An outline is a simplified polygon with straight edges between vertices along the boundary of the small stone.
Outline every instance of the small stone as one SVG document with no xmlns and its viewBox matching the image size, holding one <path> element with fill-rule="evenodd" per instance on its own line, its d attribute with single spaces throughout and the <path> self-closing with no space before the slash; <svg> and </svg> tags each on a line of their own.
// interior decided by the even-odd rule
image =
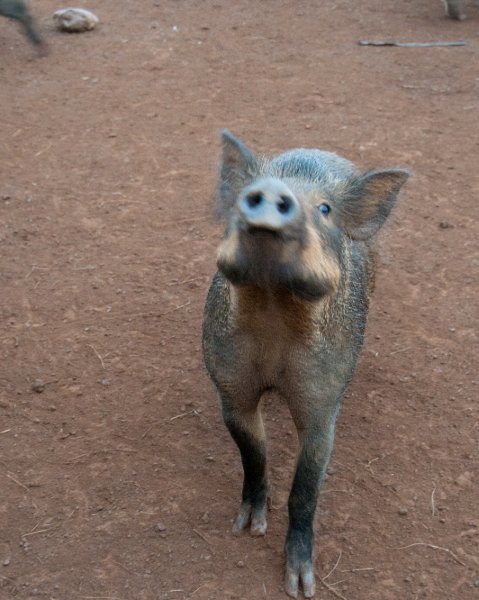
<svg viewBox="0 0 479 600">
<path fill-rule="evenodd" d="M 471 485 L 473 476 L 471 472 L 467 471 L 459 475 L 459 476 L 455 481 L 456 485 L 463 488 L 468 486 Z"/>
<path fill-rule="evenodd" d="M 53 19 L 58 29 L 67 32 L 82 32 L 94 29 L 99 22 L 98 17 L 90 11 L 80 8 L 67 8 L 58 10 L 53 15 Z"/>
<path fill-rule="evenodd" d="M 408 513 L 408 509 L 404 507 L 400 507 L 398 511 L 398 514 L 402 516 L 406 516 Z"/>
<path fill-rule="evenodd" d="M 157 531 L 162 532 L 166 531 L 167 528 L 163 522 L 158 522 L 155 527 Z"/>
<path fill-rule="evenodd" d="M 441 221 L 439 224 L 439 228 L 443 229 L 454 228 L 454 225 L 446 221 Z"/>
<path fill-rule="evenodd" d="M 4 567 L 5 565 L 5 567 L 10 565 L 10 560 L 11 559 L 7 558 L 2 562 L 4 563 L 2 563 Z"/>
<path fill-rule="evenodd" d="M 43 392 L 45 388 L 45 384 L 43 380 L 41 379 L 35 379 L 31 381 L 31 390 L 37 393 L 41 393 Z"/>
<path fill-rule="evenodd" d="M 237 567 L 239 568 L 243 568 L 245 567 L 245 563 L 241 560 L 239 560 L 236 564 Z"/>
<path fill-rule="evenodd" d="M 474 587 L 479 588 L 479 579 L 478 579 L 474 581 L 473 584 Z"/>
<path fill-rule="evenodd" d="M 208 524 L 210 522 L 210 518 L 208 513 L 206 512 L 202 515 L 201 520 L 204 524 Z"/>
</svg>

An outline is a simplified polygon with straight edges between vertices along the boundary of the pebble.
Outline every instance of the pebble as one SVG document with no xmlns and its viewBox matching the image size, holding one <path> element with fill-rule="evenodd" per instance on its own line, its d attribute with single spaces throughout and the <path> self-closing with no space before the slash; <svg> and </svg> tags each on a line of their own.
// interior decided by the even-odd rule
<svg viewBox="0 0 479 600">
<path fill-rule="evenodd" d="M 68 8 L 57 10 L 53 15 L 53 19 L 58 29 L 62 31 L 71 32 L 82 32 L 94 29 L 99 22 L 98 17 L 90 11 L 80 8 Z"/>
<path fill-rule="evenodd" d="M 236 564 L 237 567 L 240 568 L 244 568 L 245 564 L 243 561 L 239 560 Z"/>
<path fill-rule="evenodd" d="M 10 564 L 10 559 L 8 558 L 3 561 L 3 566 L 9 566 Z"/>
<path fill-rule="evenodd" d="M 400 507 L 398 511 L 398 514 L 402 516 L 406 516 L 408 513 L 408 509 L 404 507 Z"/>
<path fill-rule="evenodd" d="M 468 471 L 467 471 L 463 473 L 456 479 L 454 483 L 458 486 L 463 488 L 468 486 L 471 485 L 472 481 L 472 473 Z"/>
<path fill-rule="evenodd" d="M 167 529 L 164 523 L 162 522 L 158 522 L 156 525 L 156 530 L 160 532 L 164 532 Z"/>
<path fill-rule="evenodd" d="M 43 392 L 45 388 L 45 384 L 43 380 L 41 379 L 35 379 L 30 383 L 32 391 L 36 392 L 37 393 L 41 393 Z"/>
</svg>

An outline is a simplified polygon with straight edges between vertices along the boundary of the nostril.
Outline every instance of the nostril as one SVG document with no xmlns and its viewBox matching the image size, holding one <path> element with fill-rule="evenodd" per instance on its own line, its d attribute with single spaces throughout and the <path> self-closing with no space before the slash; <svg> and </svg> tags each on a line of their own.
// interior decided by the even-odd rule
<svg viewBox="0 0 479 600">
<path fill-rule="evenodd" d="M 292 199 L 288 196 L 284 195 L 281 195 L 279 200 L 276 203 L 278 211 L 282 214 L 286 214 L 291 211 L 292 207 L 293 207 L 293 203 Z"/>
<path fill-rule="evenodd" d="M 262 193 L 260 192 L 253 192 L 249 194 L 248 194 L 246 198 L 247 203 L 250 208 L 253 208 L 257 206 L 262 203 L 263 199 L 264 198 Z"/>
</svg>

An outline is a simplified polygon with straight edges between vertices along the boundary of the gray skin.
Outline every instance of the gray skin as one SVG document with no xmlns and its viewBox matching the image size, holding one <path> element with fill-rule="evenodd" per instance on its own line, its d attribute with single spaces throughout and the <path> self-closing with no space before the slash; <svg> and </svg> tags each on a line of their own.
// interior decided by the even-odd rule
<svg viewBox="0 0 479 600">
<path fill-rule="evenodd" d="M 25 4 L 22 0 L 0 0 L 0 15 L 16 20 L 21 23 L 25 33 L 30 41 L 37 46 L 43 46 L 44 42 L 43 39 L 38 32 L 34 24 L 33 20 L 28 11 Z"/>
<path fill-rule="evenodd" d="M 217 198 L 218 211 L 226 223 L 226 232 L 218 251 L 218 270 L 213 279 L 206 302 L 203 329 L 203 347 L 205 364 L 219 394 L 224 421 L 240 451 L 244 472 L 242 502 L 232 530 L 238 534 L 249 527 L 251 535 L 264 535 L 267 527 L 266 437 L 261 412 L 261 399 L 264 393 L 273 391 L 287 403 L 298 433 L 299 453 L 288 505 L 289 525 L 285 546 L 286 559 L 285 590 L 291 597 L 297 597 L 300 586 L 308 599 L 315 594 L 313 559 L 314 538 L 313 525 L 319 490 L 332 451 L 335 423 L 343 394 L 352 376 L 363 339 L 374 272 L 374 236 L 386 220 L 408 175 L 404 169 L 373 170 L 361 175 L 352 163 L 332 153 L 303 149 L 291 150 L 271 160 L 259 158 L 229 132 L 224 131 L 222 137 L 223 151 Z"/>
</svg>

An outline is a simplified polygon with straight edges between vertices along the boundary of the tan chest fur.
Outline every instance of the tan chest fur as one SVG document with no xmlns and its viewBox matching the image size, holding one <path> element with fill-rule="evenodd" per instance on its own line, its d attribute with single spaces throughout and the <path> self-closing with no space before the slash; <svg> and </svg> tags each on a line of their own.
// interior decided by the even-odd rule
<svg viewBox="0 0 479 600">
<path fill-rule="evenodd" d="M 243 356 L 265 383 L 273 383 L 283 372 L 287 371 L 292 361 L 296 361 L 298 357 L 319 335 L 317 323 L 321 312 L 316 303 L 309 302 L 295 298 L 287 292 L 266 290 L 253 286 L 238 289 L 231 286 L 230 293 L 233 321 L 233 331 L 240 331 L 243 339 Z"/>
</svg>

